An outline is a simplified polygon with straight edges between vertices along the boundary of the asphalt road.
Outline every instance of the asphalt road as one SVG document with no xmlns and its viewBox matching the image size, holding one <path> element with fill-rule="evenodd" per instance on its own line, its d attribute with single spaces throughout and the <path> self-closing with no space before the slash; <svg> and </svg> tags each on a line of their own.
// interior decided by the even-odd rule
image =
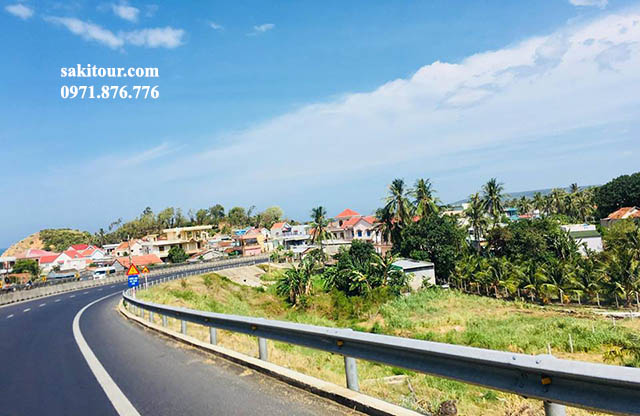
<svg viewBox="0 0 640 416">
<path fill-rule="evenodd" d="M 82 335 L 100 363 L 140 415 L 301 415 L 354 414 L 350 410 L 225 360 L 180 346 L 122 318 L 115 309 L 125 283 L 102 287 L 66 293 L 0 308 L 0 415 L 114 415 L 118 414 L 81 352 L 72 332 L 72 322 L 81 309 L 95 300 L 113 294 L 86 309 L 78 322 Z"/>
</svg>

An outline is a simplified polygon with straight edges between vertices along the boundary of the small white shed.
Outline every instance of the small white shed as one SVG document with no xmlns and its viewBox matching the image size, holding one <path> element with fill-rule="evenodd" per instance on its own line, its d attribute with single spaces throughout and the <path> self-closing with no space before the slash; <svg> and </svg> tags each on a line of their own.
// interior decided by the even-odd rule
<svg viewBox="0 0 640 416">
<path fill-rule="evenodd" d="M 393 263 L 393 266 L 397 267 L 407 274 L 409 274 L 409 286 L 414 290 L 419 290 L 423 285 L 435 285 L 436 283 L 434 263 L 402 258 Z"/>
</svg>

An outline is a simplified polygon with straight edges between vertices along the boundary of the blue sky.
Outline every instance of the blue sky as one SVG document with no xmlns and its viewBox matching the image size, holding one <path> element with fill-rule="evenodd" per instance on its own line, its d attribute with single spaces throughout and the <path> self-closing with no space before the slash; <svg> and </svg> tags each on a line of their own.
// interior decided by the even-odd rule
<svg viewBox="0 0 640 416">
<path fill-rule="evenodd" d="M 118 217 L 133 218 L 148 204 L 156 211 L 170 205 L 186 210 L 221 203 L 227 207 L 280 205 L 289 216 L 305 220 L 311 207 L 323 203 L 332 215 L 347 206 L 368 214 L 380 205 L 387 184 L 394 178 L 430 177 L 444 202 L 461 199 L 496 175 L 512 191 L 567 185 L 572 182 L 595 184 L 637 169 L 640 91 L 640 4 L 620 0 L 478 1 L 331 1 L 251 2 L 71 1 L 1 1 L 0 6 L 2 64 L 0 68 L 0 184 L 4 195 L 0 210 L 0 248 L 44 227 L 72 227 L 94 231 Z M 62 84 L 127 84 L 109 79 L 60 79 L 60 68 L 78 65 L 159 67 L 160 79 L 137 81 L 159 85 L 159 100 L 102 102 L 60 99 Z"/>
</svg>

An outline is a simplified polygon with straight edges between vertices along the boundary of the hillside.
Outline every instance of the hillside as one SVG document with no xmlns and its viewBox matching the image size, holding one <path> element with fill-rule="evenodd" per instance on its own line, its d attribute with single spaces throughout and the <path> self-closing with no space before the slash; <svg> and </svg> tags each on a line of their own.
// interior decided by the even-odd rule
<svg viewBox="0 0 640 416">
<path fill-rule="evenodd" d="M 9 256 L 15 256 L 29 249 L 44 249 L 44 244 L 40 237 L 40 233 L 37 232 L 33 234 L 28 236 L 16 243 L 15 243 L 5 250 L 0 257 Z"/>
<path fill-rule="evenodd" d="M 10 246 L 1 256 L 15 256 L 29 249 L 40 249 L 58 252 L 62 251 L 74 244 L 86 243 L 90 243 L 91 239 L 91 235 L 89 232 L 69 229 L 44 229 L 29 236 Z"/>
</svg>

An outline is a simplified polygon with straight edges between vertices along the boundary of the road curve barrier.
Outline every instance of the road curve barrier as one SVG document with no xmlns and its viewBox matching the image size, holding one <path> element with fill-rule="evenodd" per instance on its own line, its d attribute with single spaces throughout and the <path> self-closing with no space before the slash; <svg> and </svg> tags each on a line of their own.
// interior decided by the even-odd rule
<svg viewBox="0 0 640 416">
<path fill-rule="evenodd" d="M 127 279 L 123 272 L 101 279 L 85 280 L 79 281 L 75 279 L 66 279 L 62 282 L 56 281 L 52 281 L 45 285 L 28 289 L 19 290 L 0 294 L 0 305 L 14 303 L 76 290 L 119 283 L 125 283 Z M 168 265 L 152 269 L 146 276 L 150 279 L 156 279 L 176 275 L 185 276 L 210 272 L 225 268 L 246 266 L 269 262 L 269 258 L 266 254 L 257 256 L 243 257 L 205 262 L 199 262 L 190 264 Z"/>
<path fill-rule="evenodd" d="M 164 327 L 169 317 L 181 321 L 182 332 L 186 334 L 188 322 L 210 327 L 210 343 L 217 344 L 217 328 L 258 337 L 260 359 L 267 360 L 266 339 L 278 341 L 342 355 L 344 359 L 347 388 L 359 391 L 356 359 L 360 359 L 403 368 L 463 382 L 543 401 L 546 416 L 565 416 L 565 406 L 575 407 L 621 415 L 640 415 L 640 369 L 560 359 L 550 355 L 530 355 L 361 332 L 346 329 L 325 327 L 258 318 L 207 312 L 147 302 L 134 297 L 130 290 L 123 291 L 123 303 L 131 312 L 144 316 L 145 310 L 149 316 L 160 315 Z M 179 278 L 196 273 L 182 272 L 153 281 L 152 285 Z M 231 263 L 218 268 L 234 267 Z"/>
</svg>

